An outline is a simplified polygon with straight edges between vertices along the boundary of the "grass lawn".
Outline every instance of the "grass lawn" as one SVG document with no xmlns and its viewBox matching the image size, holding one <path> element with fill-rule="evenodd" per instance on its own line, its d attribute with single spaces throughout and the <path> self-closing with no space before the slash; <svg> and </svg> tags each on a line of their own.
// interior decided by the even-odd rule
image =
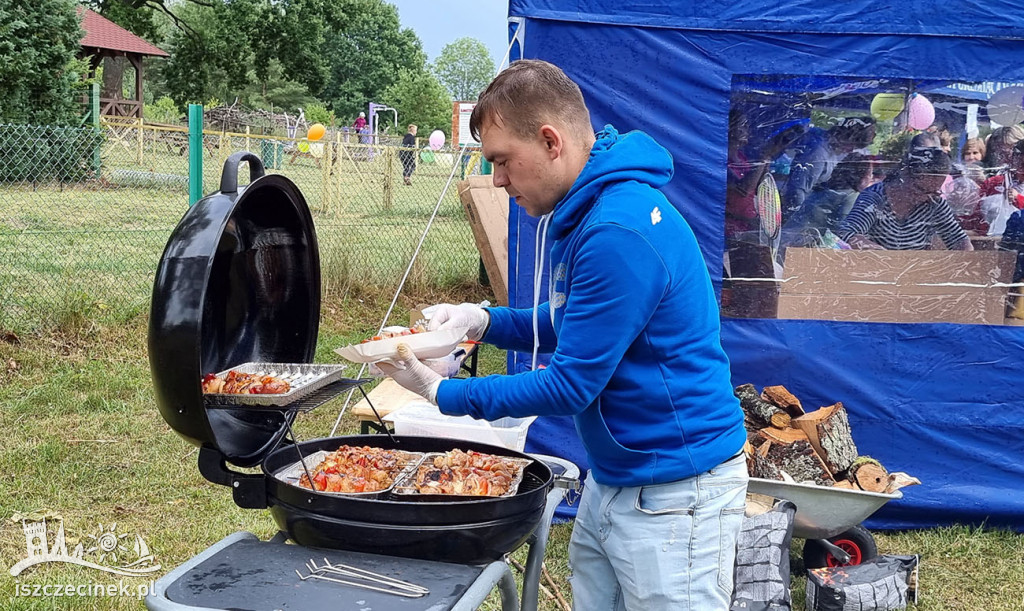
<svg viewBox="0 0 1024 611">
<path fill-rule="evenodd" d="M 145 348 L 145 314 L 124 314 L 122 324 L 77 324 L 21 335 L 19 343 L 0 342 L 0 425 L 6 436 L 0 448 L 0 598 L 1 609 L 141 609 L 143 604 L 131 597 L 91 598 L 15 598 L 15 584 L 116 584 L 118 578 L 98 571 L 60 564 L 40 565 L 13 579 L 6 570 L 26 554 L 21 525 L 9 519 L 16 514 L 50 511 L 62 515 L 70 547 L 115 524 L 118 532 L 143 534 L 161 567 L 158 577 L 233 531 L 247 530 L 267 539 L 276 530 L 267 510 L 243 510 L 233 504 L 228 489 L 205 481 L 196 468 L 197 450 L 170 431 L 155 409 Z M 1020 585 L 1024 580 L 1024 537 L 1018 534 L 956 527 L 914 532 L 876 534 L 882 553 L 921 554 L 921 600 L 919 610 L 1024 609 Z M 351 294 L 325 301 L 316 362 L 334 362 L 332 348 L 366 336 L 378 326 L 390 296 L 383 293 Z M 546 566 L 567 598 L 571 596 L 567 580 L 567 548 L 571 525 L 555 525 L 550 538 Z M 304 439 L 328 435 L 342 403 L 337 401 L 298 418 L 296 433 Z M 480 288 L 464 288 L 400 298 L 400 308 L 447 299 L 481 299 L 487 296 Z M 793 576 L 794 609 L 803 610 L 802 541 L 793 544 Z M 481 372 L 503 371 L 505 354 L 487 346 L 482 353 Z M 345 415 L 338 434 L 356 433 L 355 420 Z M 542 597 L 541 609 L 555 611 L 557 604 Z M 133 586 L 146 584 L 147 579 L 125 578 Z M 485 609 L 500 608 L 494 594 Z M 517 560 L 526 562 L 521 550 Z"/>
</svg>

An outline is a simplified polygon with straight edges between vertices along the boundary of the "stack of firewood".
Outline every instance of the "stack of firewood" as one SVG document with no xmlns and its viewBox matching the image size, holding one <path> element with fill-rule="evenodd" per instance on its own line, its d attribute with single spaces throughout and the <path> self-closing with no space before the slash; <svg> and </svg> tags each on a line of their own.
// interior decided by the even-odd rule
<svg viewBox="0 0 1024 611">
<path fill-rule="evenodd" d="M 734 389 L 745 415 L 748 440 L 745 448 L 749 474 L 753 477 L 885 493 L 890 493 L 906 485 L 919 484 L 919 480 L 901 472 L 891 474 L 875 459 L 860 455 L 852 437 L 847 413 L 841 402 L 806 413 L 799 399 L 782 386 L 767 386 L 759 394 L 753 384 L 745 384 Z"/>
</svg>

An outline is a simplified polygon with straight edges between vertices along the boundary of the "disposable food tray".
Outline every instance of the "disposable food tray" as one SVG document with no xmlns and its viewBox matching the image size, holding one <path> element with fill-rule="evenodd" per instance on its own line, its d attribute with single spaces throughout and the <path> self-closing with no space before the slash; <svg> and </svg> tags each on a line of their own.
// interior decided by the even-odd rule
<svg viewBox="0 0 1024 611">
<path fill-rule="evenodd" d="M 402 497 L 403 500 L 412 500 L 428 502 L 443 502 L 458 499 L 462 500 L 471 499 L 481 499 L 510 497 L 515 495 L 523 479 L 526 468 L 533 460 L 493 455 L 502 460 L 515 464 L 518 468 L 518 472 L 512 481 L 507 492 L 497 496 L 446 494 L 429 494 L 421 493 L 416 487 L 415 483 L 418 472 L 420 466 L 432 465 L 435 457 L 444 456 L 443 452 L 425 453 L 423 458 L 415 467 L 404 472 L 402 477 L 396 480 L 391 491 L 393 495 Z"/>
<path fill-rule="evenodd" d="M 392 480 L 392 484 L 386 488 L 376 491 L 358 493 L 354 492 L 336 492 L 312 491 L 320 494 L 335 496 L 369 498 L 381 498 L 387 495 L 393 488 L 396 483 L 407 476 L 410 471 L 415 475 L 415 470 L 422 461 L 424 454 L 420 452 L 396 452 L 400 455 L 398 468 Z M 300 485 L 300 479 L 306 473 L 302 461 L 297 461 L 274 474 L 276 478 L 288 484 L 310 491 L 310 489 Z M 315 471 L 315 467 L 321 463 L 331 451 L 321 450 L 304 457 L 305 464 L 311 474 Z"/>
<path fill-rule="evenodd" d="M 288 382 L 292 387 L 287 393 L 275 394 L 244 394 L 206 393 L 203 396 L 206 407 L 265 406 L 284 407 L 309 395 L 319 389 L 342 378 L 346 366 L 339 364 L 272 363 L 248 362 L 215 374 L 222 378 L 232 371 L 240 373 L 275 376 Z"/>
<path fill-rule="evenodd" d="M 404 336 L 399 336 L 349 345 L 333 351 L 350 361 L 360 363 L 372 363 L 397 357 L 398 344 L 406 344 L 417 358 L 422 359 L 442 358 L 453 352 L 466 338 L 466 328 L 455 328 L 422 332 Z"/>
</svg>

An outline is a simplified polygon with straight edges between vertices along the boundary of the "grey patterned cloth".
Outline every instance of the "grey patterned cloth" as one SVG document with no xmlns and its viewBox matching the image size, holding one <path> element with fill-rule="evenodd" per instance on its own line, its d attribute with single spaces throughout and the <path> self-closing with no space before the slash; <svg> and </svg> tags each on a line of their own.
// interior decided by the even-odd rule
<svg viewBox="0 0 1024 611">
<path fill-rule="evenodd" d="M 808 571 L 806 595 L 806 611 L 890 611 L 906 609 L 909 601 L 917 602 L 911 584 L 916 584 L 916 573 L 919 556 L 900 556 L 882 555 L 855 566 L 813 569 Z"/>
<path fill-rule="evenodd" d="M 789 550 L 792 536 L 793 519 L 797 507 L 789 501 L 779 500 L 770 511 L 751 517 L 745 517 L 738 540 L 733 595 L 731 608 L 735 611 L 788 611 L 791 607 Z"/>
</svg>

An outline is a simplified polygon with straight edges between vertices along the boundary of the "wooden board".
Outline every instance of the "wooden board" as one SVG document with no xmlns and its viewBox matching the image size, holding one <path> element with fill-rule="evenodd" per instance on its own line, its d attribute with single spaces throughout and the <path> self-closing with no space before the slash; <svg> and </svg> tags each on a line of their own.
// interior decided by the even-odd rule
<svg viewBox="0 0 1024 611">
<path fill-rule="evenodd" d="M 1008 288 L 1002 285 L 1010 281 L 1015 263 L 1014 253 L 1003 251 L 966 252 L 954 251 L 885 251 L 791 248 L 786 251 L 785 271 L 779 301 L 778 318 L 889 322 L 946 322 L 972 324 L 1003 324 Z"/>
<path fill-rule="evenodd" d="M 400 408 L 415 402 L 425 402 L 424 398 L 402 387 L 391 378 L 385 378 L 374 389 L 367 393 L 380 416 L 383 417 Z M 359 421 L 367 420 L 376 422 L 376 417 L 364 398 L 351 408 L 351 413 L 356 416 Z"/>
<path fill-rule="evenodd" d="M 509 197 L 503 188 L 494 188 L 491 175 L 470 176 L 470 178 L 458 184 L 458 191 L 493 291 L 499 305 L 508 305 L 508 229 Z"/>
</svg>

